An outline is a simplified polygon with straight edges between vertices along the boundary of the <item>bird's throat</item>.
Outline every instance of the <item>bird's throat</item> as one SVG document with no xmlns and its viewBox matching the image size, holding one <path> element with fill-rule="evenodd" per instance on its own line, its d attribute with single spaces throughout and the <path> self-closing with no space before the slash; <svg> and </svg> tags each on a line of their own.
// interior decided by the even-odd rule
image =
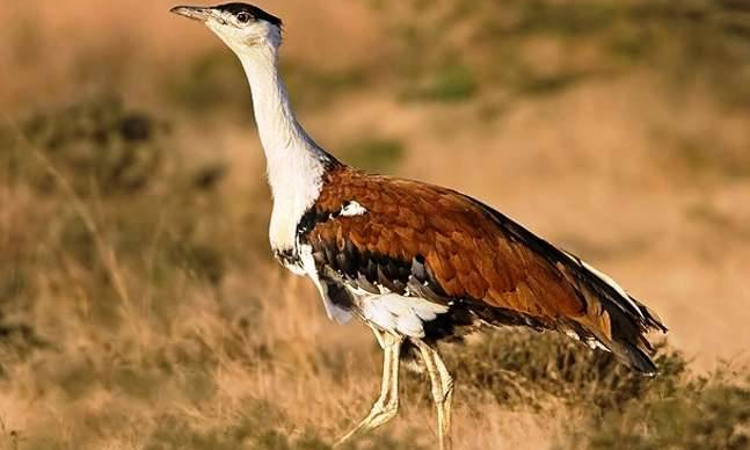
<svg viewBox="0 0 750 450">
<path fill-rule="evenodd" d="M 268 47 L 251 47 L 246 53 L 240 55 L 252 92 L 255 117 L 261 142 L 266 156 L 268 177 L 274 200 L 274 205 L 269 233 L 272 247 L 277 250 L 291 249 L 294 245 L 297 225 L 304 214 L 314 203 L 320 192 L 323 175 L 330 160 L 335 161 L 312 140 L 297 121 L 290 104 L 286 89 L 278 71 L 276 48 Z"/>
</svg>

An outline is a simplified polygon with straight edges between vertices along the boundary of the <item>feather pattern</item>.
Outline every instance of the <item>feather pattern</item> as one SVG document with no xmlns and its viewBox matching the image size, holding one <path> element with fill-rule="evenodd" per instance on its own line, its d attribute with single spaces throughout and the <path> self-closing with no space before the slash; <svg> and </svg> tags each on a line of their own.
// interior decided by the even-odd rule
<svg viewBox="0 0 750 450">
<path fill-rule="evenodd" d="M 579 259 L 560 250 L 481 202 L 451 190 L 419 182 L 368 174 L 341 165 L 323 174 L 320 195 L 301 221 L 297 231 L 300 244 L 309 246 L 319 277 L 327 283 L 341 286 L 346 294 L 330 301 L 367 319 L 368 310 L 378 312 L 372 316 L 382 321 L 384 312 L 374 306 L 389 300 L 390 312 L 400 317 L 408 331 L 438 339 L 453 335 L 457 326 L 473 326 L 479 323 L 498 325 L 523 325 L 541 329 L 556 329 L 612 351 L 632 365 L 646 372 L 655 370 L 648 356 L 651 347 L 644 334 L 651 329 L 666 330 L 654 313 L 631 297 L 608 277 L 593 269 Z M 414 298 L 435 306 L 431 308 L 421 304 L 406 318 L 403 298 Z M 345 214 L 355 203 L 358 214 Z M 417 310 L 426 308 L 430 314 L 420 315 Z M 415 326 L 414 319 L 425 325 L 421 329 Z"/>
</svg>

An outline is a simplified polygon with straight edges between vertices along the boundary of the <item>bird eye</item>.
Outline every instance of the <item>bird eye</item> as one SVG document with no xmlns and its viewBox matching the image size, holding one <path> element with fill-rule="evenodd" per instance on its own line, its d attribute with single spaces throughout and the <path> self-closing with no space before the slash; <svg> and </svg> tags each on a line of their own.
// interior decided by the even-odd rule
<svg viewBox="0 0 750 450">
<path fill-rule="evenodd" d="M 241 12 L 236 15 L 238 22 L 243 23 L 248 23 L 251 19 L 251 17 L 249 13 L 243 12 Z"/>
</svg>

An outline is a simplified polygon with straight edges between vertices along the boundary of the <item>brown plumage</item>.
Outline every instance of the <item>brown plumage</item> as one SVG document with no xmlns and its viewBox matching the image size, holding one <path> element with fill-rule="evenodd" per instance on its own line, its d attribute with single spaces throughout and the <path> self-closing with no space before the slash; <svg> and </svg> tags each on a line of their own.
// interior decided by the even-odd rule
<svg viewBox="0 0 750 450">
<path fill-rule="evenodd" d="M 643 334 L 650 329 L 665 329 L 656 316 L 643 305 L 630 298 L 624 299 L 617 290 L 582 264 L 580 260 L 557 249 L 498 212 L 469 197 L 448 189 L 414 181 L 367 174 L 341 165 L 329 171 L 324 177 L 323 188 L 312 210 L 313 226 L 302 236 L 313 248 L 323 276 L 334 279 L 359 280 L 371 268 L 370 282 L 388 286 L 391 290 L 402 294 L 408 286 L 413 260 L 423 261 L 427 276 L 420 280 L 421 298 L 460 310 L 462 317 L 496 325 L 503 324 L 522 325 L 563 331 L 590 342 L 598 342 L 631 365 L 645 372 L 653 372 L 655 368 L 648 357 L 651 347 Z M 349 217 L 336 214 L 353 201 L 365 209 L 366 213 Z M 374 268 L 372 261 L 389 262 Z M 400 270 L 387 270 L 394 265 Z"/>
</svg>

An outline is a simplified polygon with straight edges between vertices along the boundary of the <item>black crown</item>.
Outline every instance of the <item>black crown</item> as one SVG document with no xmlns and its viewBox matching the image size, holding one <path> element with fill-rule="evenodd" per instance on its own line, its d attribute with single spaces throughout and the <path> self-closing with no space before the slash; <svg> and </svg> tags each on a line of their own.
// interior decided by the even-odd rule
<svg viewBox="0 0 750 450">
<path fill-rule="evenodd" d="M 275 16 L 255 6 L 243 3 L 235 2 L 216 6 L 215 9 L 227 12 L 234 15 L 244 12 L 249 14 L 257 20 L 264 20 L 278 27 L 282 27 L 282 20 Z"/>
</svg>

